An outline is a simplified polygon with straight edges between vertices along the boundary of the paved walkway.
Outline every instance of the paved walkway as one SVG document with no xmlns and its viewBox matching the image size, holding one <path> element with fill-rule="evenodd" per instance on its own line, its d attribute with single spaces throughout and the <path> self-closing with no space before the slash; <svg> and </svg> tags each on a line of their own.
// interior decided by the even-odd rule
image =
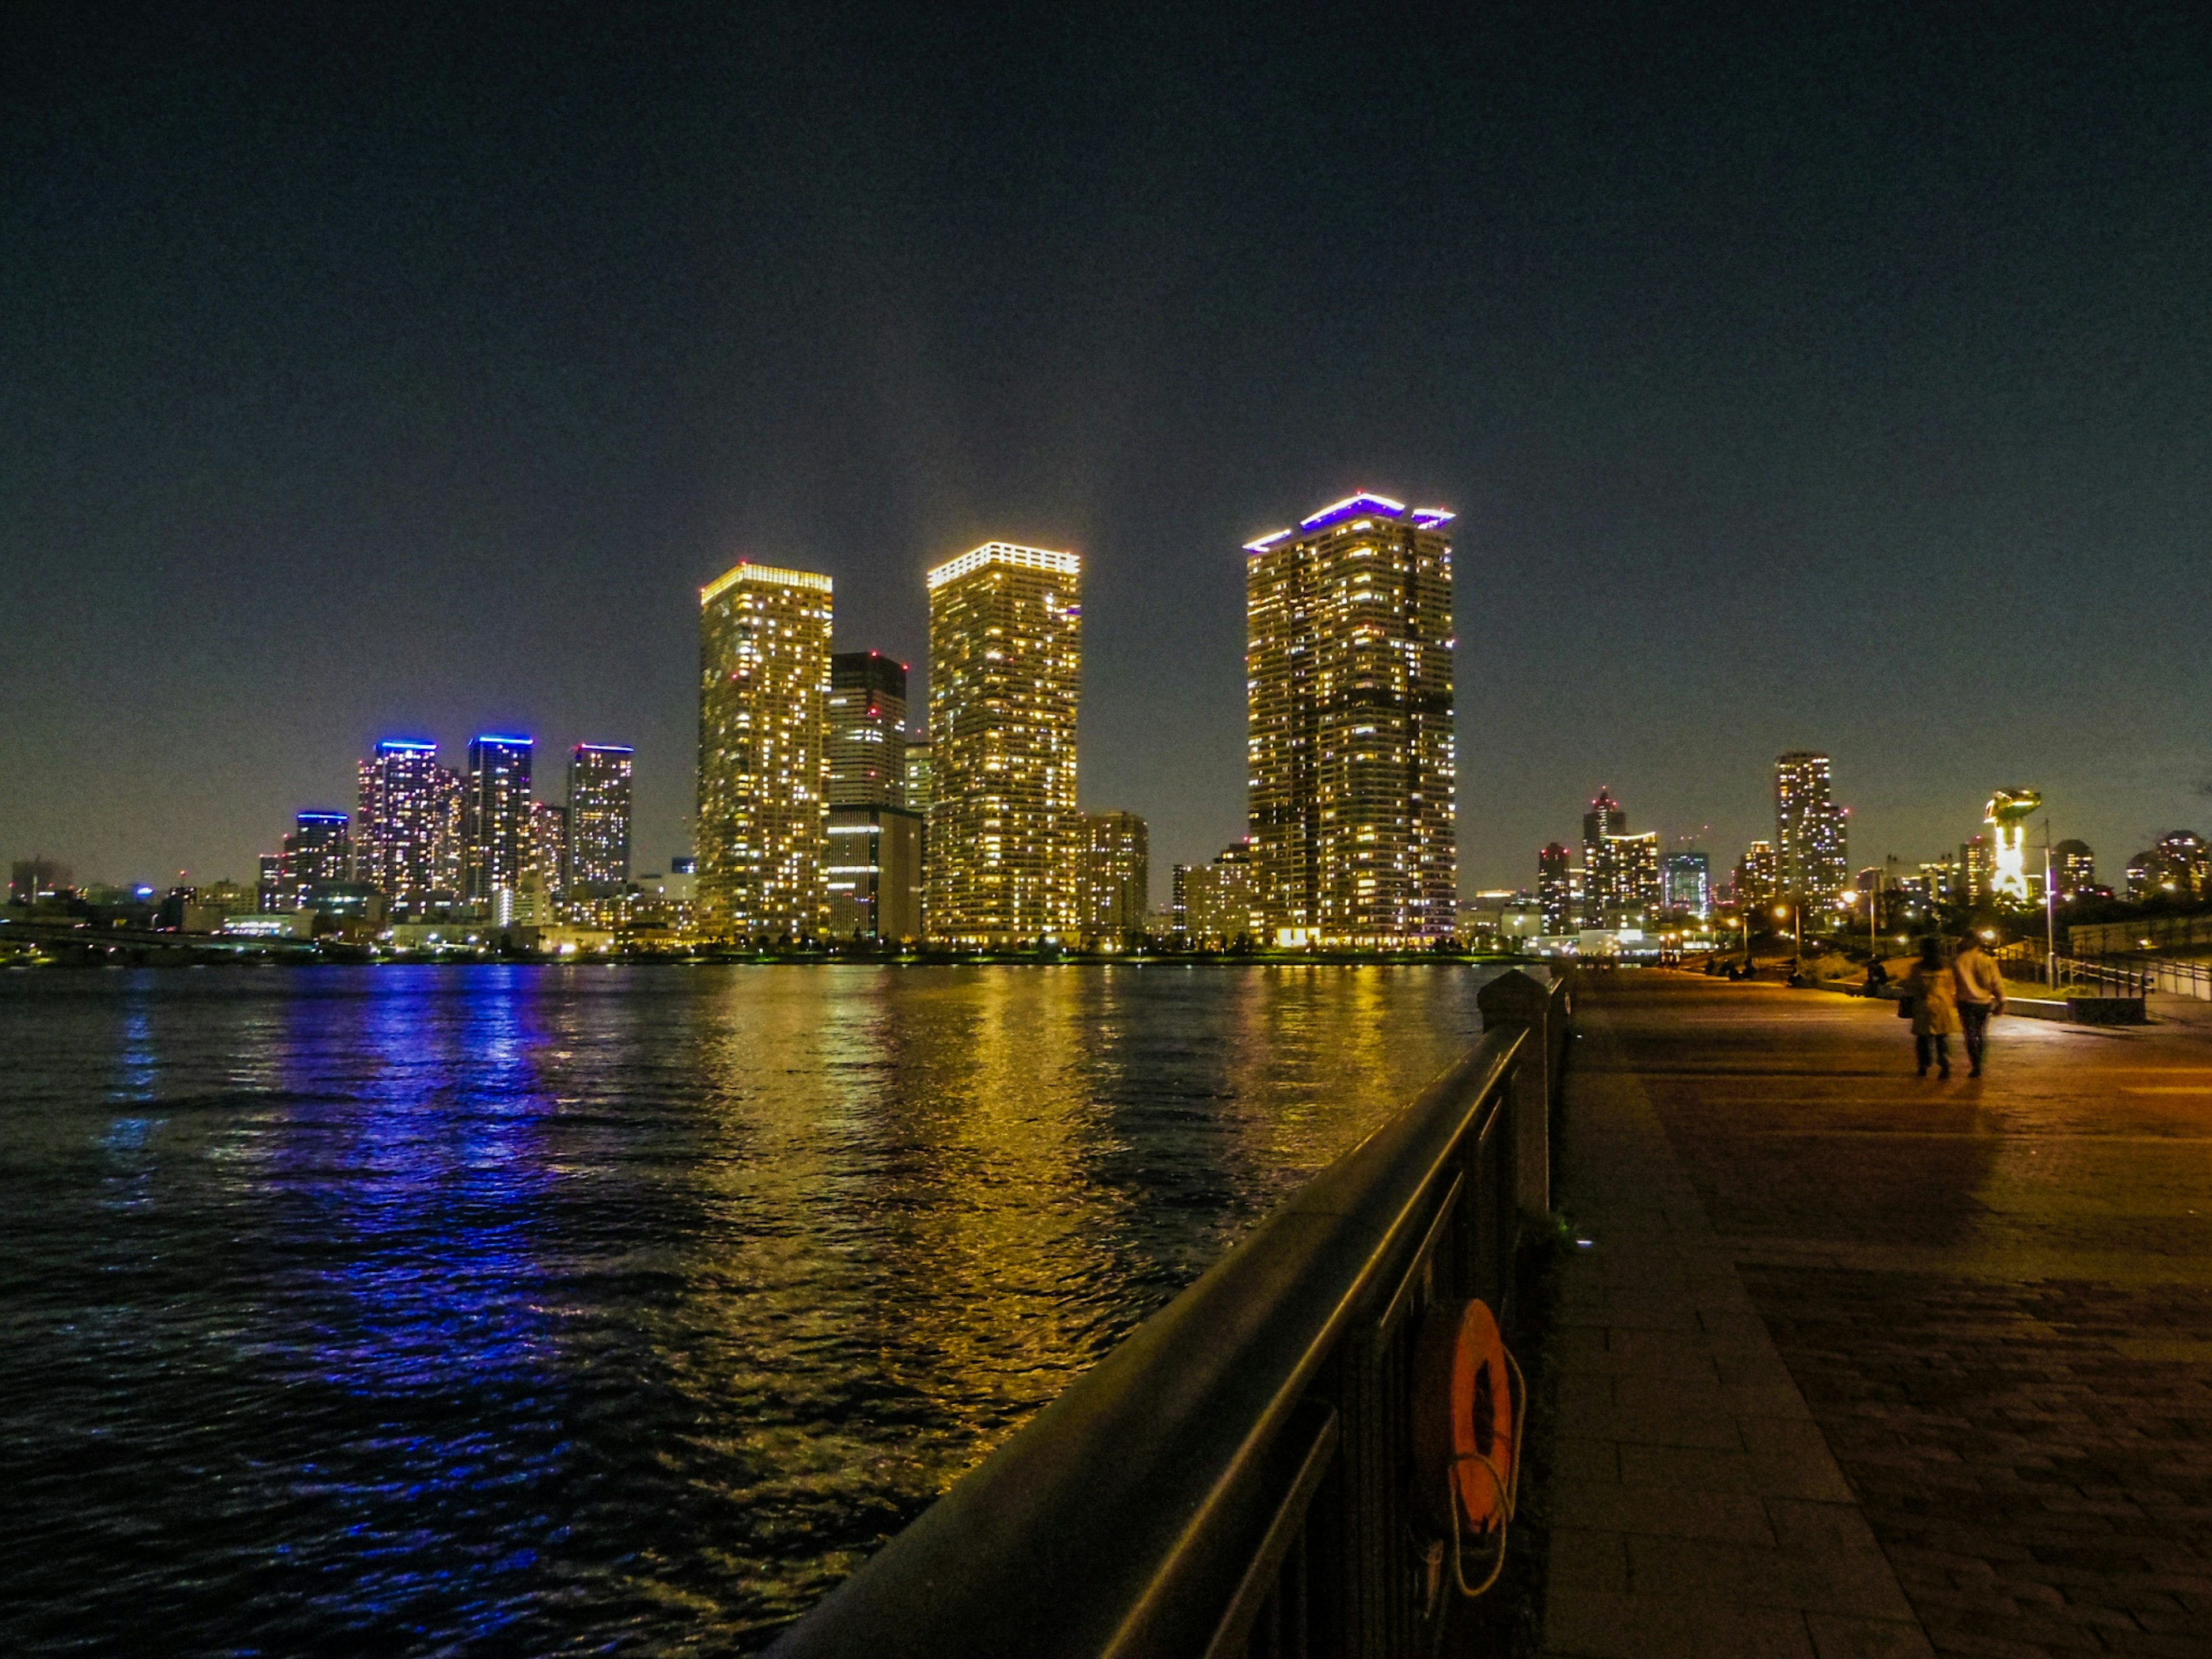
<svg viewBox="0 0 2212 1659">
<path fill-rule="evenodd" d="M 2212 1654 L 2212 1033 L 2197 1027 L 2103 1031 L 2024 1019 L 1997 1021 L 1989 1077 L 1942 1084 L 1912 1076 L 1909 1031 L 1887 1005 L 1645 970 L 1623 973 L 1585 996 L 1569 1085 L 1559 1198 L 1589 1244 L 1567 1266 L 1554 1351 L 1553 1535 L 1545 1637 L 1550 1652 L 1601 1659 L 1784 1656 Z"/>
</svg>

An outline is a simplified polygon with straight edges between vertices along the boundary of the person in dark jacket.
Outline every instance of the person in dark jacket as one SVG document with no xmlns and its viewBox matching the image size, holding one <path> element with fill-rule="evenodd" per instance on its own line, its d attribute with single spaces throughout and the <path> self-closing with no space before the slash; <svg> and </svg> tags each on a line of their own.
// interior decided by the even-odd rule
<svg viewBox="0 0 2212 1659">
<path fill-rule="evenodd" d="M 1913 1009 L 1912 1024 L 1918 1075 L 1925 1078 L 1932 1059 L 1938 1066 L 1940 1078 L 1948 1079 L 1950 1074 L 1948 1039 L 1961 1030 L 1953 973 L 1942 962 L 1938 941 L 1933 936 L 1923 940 L 1919 957 L 1904 984 Z"/>
</svg>

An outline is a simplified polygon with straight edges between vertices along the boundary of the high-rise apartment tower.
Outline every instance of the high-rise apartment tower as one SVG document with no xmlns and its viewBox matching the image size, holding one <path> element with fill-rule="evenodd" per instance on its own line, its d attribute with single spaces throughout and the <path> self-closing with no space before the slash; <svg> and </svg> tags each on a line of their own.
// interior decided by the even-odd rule
<svg viewBox="0 0 2212 1659">
<path fill-rule="evenodd" d="M 348 813 L 307 811 L 296 813 L 294 830 L 283 837 L 279 877 L 281 902 L 284 908 L 303 907 L 308 903 L 312 888 L 319 884 L 349 882 L 353 877 L 353 854 Z"/>
<path fill-rule="evenodd" d="M 617 895 L 630 875 L 634 750 L 626 746 L 578 744 L 572 751 L 568 773 L 568 842 L 565 885 L 573 896 L 597 898 Z"/>
<path fill-rule="evenodd" d="M 533 739 L 528 737 L 485 734 L 471 739 L 463 799 L 464 896 L 472 903 L 490 904 L 499 891 L 514 890 L 529 858 Z"/>
<path fill-rule="evenodd" d="M 1450 544 L 1442 528 L 1454 515 L 1362 493 L 1245 546 L 1248 619 L 1248 817 L 1261 910 L 1278 942 L 1383 945 L 1452 935 L 1456 924 L 1455 764 Z"/>
<path fill-rule="evenodd" d="M 1125 811 L 1085 815 L 1086 847 L 1082 878 L 1082 930 L 1087 934 L 1113 940 L 1145 929 L 1149 902 L 1148 827 L 1143 817 Z"/>
<path fill-rule="evenodd" d="M 831 806 L 905 805 L 907 666 L 876 651 L 835 653 L 832 658 L 828 711 L 829 798 Z"/>
<path fill-rule="evenodd" d="M 359 767 L 356 866 L 359 878 L 411 913 L 433 891 L 453 895 L 459 886 L 459 781 L 439 762 L 437 744 L 428 740 L 385 739 Z"/>
<path fill-rule="evenodd" d="M 699 920 L 702 932 L 717 938 L 816 934 L 826 921 L 827 895 L 823 870 L 827 808 L 826 702 L 830 689 L 833 599 L 830 577 L 742 562 L 701 591 L 701 709 L 697 830 Z"/>
<path fill-rule="evenodd" d="M 998 945 L 1077 932 L 1084 832 L 1077 808 L 1077 720 L 1080 686 L 1080 560 L 1071 553 L 991 542 L 940 565 L 927 575 L 930 607 L 929 719 L 934 775 L 927 823 L 927 926 L 933 938 Z"/>
<path fill-rule="evenodd" d="M 1779 896 L 1826 900 L 1842 893 L 1850 886 L 1846 816 L 1831 798 L 1830 757 L 1814 751 L 1790 751 L 1778 756 L 1774 769 L 1777 834 L 1775 842 Z"/>
</svg>

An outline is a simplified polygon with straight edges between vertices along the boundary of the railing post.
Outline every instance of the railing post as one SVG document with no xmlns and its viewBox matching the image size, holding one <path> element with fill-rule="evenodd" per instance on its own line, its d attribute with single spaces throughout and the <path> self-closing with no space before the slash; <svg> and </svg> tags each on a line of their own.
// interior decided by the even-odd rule
<svg viewBox="0 0 2212 1659">
<path fill-rule="evenodd" d="M 1511 1146 L 1515 1208 L 1522 1222 L 1540 1222 L 1549 1214 L 1549 1125 L 1552 1091 L 1554 988 L 1517 969 L 1508 970 L 1483 987 L 1476 998 L 1486 1032 L 1509 1024 L 1527 1027 L 1530 1039 L 1522 1045 L 1511 1087 Z"/>
</svg>

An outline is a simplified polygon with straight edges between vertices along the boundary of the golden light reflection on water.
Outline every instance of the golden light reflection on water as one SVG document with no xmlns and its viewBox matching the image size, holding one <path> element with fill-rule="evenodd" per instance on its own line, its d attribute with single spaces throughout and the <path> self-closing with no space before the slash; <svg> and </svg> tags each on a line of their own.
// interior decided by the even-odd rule
<svg viewBox="0 0 2212 1659">
<path fill-rule="evenodd" d="M 0 1380 L 50 1453 L 24 1474 L 23 1506 L 73 1539 L 133 1538 L 127 1560 L 51 1548 L 48 1601 L 128 1651 L 149 1619 L 185 1646 L 285 1648 L 303 1599 L 385 1650 L 748 1650 L 804 1607 L 1212 1261 L 1273 1204 L 1404 1103 L 1474 1037 L 1479 974 L 1462 969 L 1154 965 L 1054 968 L 425 969 L 40 979 L 0 1010 L 18 1101 L 0 1116 L 0 1154 L 23 1248 L 6 1289 L 42 1338 L 0 1355 Z M 97 1590 L 126 1571 L 140 1590 L 127 1605 Z M 131 1455 L 86 1463 L 81 1437 Z"/>
</svg>

